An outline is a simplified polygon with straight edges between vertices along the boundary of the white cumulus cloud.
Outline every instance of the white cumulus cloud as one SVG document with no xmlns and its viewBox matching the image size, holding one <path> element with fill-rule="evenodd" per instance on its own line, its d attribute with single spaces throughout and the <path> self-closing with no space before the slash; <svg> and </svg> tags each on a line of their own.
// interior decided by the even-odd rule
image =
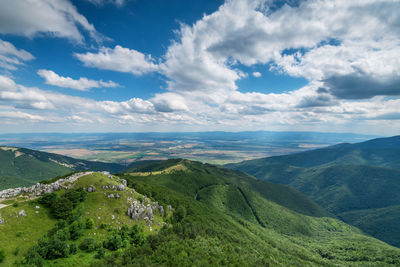
<svg viewBox="0 0 400 267">
<path fill-rule="evenodd" d="M 16 1 L 12 0 L 1 0 L 0 17 L 0 33 L 5 34 L 15 34 L 30 37 L 45 35 L 71 39 L 80 43 L 85 39 L 80 31 L 80 28 L 84 29 L 93 38 L 98 41 L 102 39 L 101 35 L 97 32 L 93 24 L 89 23 L 87 19 L 77 11 L 76 7 L 69 0 L 20 0 Z"/>
<path fill-rule="evenodd" d="M 19 65 L 24 65 L 24 61 L 34 60 L 34 56 L 30 53 L 25 50 L 21 49 L 18 49 L 11 43 L 0 39 L 0 68 L 2 68 L 10 70 L 16 70 Z"/>
<path fill-rule="evenodd" d="M 156 71 L 158 67 L 150 55 L 146 55 L 133 49 L 125 48 L 118 45 L 113 48 L 102 47 L 97 53 L 93 53 L 89 52 L 82 54 L 76 53 L 75 55 L 79 60 L 83 62 L 85 66 L 108 70 L 131 73 L 136 75 L 140 75 L 151 72 Z"/>
<path fill-rule="evenodd" d="M 67 88 L 75 89 L 77 90 L 86 91 L 92 88 L 111 87 L 116 87 L 121 86 L 113 81 L 101 81 L 91 80 L 84 77 L 80 77 L 79 79 L 73 79 L 69 77 L 65 77 L 61 76 L 50 70 L 41 69 L 37 72 L 39 76 L 45 79 L 45 83 L 51 85 Z"/>
</svg>

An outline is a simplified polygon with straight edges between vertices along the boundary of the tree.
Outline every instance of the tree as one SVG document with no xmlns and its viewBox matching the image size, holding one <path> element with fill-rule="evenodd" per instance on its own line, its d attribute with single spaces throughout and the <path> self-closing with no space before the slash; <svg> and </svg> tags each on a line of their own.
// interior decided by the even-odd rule
<svg viewBox="0 0 400 267">
<path fill-rule="evenodd" d="M 87 252 L 91 252 L 95 250 L 97 246 L 94 238 L 85 238 L 81 243 L 79 246 L 80 249 Z"/>
<path fill-rule="evenodd" d="M 74 209 L 78 204 L 78 203 L 82 202 L 86 199 L 87 193 L 81 188 L 77 189 L 71 189 L 62 195 L 62 197 L 64 197 L 68 199 L 72 202 Z"/>
<path fill-rule="evenodd" d="M 95 224 L 93 219 L 91 218 L 87 218 L 86 221 L 86 229 L 91 229 L 94 227 L 94 223 Z"/>
<path fill-rule="evenodd" d="M 38 203 L 39 203 L 46 207 L 50 207 L 55 200 L 56 199 L 58 198 L 57 194 L 53 193 L 48 193 L 46 194 L 45 194 L 41 197 L 38 199 Z"/>
<path fill-rule="evenodd" d="M 117 231 L 112 231 L 104 241 L 103 243 L 103 247 L 110 250 L 114 251 L 122 247 L 123 245 L 123 241 L 121 237 L 118 233 Z"/>
<path fill-rule="evenodd" d="M 69 227 L 70 237 L 72 240 L 76 240 L 81 236 L 82 236 L 85 226 L 82 221 L 74 221 Z"/>
<path fill-rule="evenodd" d="M 67 219 L 70 215 L 73 209 L 73 204 L 69 199 L 62 197 L 60 198 L 54 200 L 54 201 L 51 205 L 51 213 L 55 218 L 60 219 Z"/>
</svg>

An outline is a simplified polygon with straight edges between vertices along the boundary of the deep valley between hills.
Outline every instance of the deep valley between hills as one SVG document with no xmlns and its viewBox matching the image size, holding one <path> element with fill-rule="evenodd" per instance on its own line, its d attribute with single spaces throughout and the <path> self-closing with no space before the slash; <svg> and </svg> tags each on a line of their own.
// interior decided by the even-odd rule
<svg viewBox="0 0 400 267">
<path fill-rule="evenodd" d="M 363 143 L 343 144 L 282 156 L 270 157 L 221 166 L 178 158 L 165 160 L 136 161 L 127 166 L 112 163 L 92 162 L 34 150 L 4 146 L 0 151 L 0 244 L 0 266 L 222 266 L 400 266 L 400 229 L 398 223 L 400 219 L 400 136 L 389 138 L 374 139 Z"/>
</svg>

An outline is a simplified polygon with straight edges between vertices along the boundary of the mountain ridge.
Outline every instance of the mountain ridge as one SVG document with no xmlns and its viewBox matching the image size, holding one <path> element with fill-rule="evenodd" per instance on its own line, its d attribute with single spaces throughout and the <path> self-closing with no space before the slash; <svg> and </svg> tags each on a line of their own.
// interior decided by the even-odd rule
<svg viewBox="0 0 400 267">
<path fill-rule="evenodd" d="M 366 232 L 396 246 L 400 246 L 400 226 L 394 225 L 391 216 L 398 217 L 399 211 L 397 207 L 400 203 L 400 198 L 398 194 L 400 187 L 400 135 L 387 138 L 378 138 L 355 144 L 349 144 L 345 143 L 319 149 L 287 155 L 252 160 L 239 163 L 226 165 L 226 167 L 246 172 L 260 179 L 291 186 L 309 197 L 317 203 L 348 223 L 356 225 Z M 393 207 L 385 211 L 386 222 L 372 215 L 375 209 L 383 209 Z M 368 224 L 362 223 L 361 218 L 355 215 L 364 217 L 374 218 L 375 223 L 370 220 Z M 394 238 L 387 227 L 397 234 Z"/>
</svg>

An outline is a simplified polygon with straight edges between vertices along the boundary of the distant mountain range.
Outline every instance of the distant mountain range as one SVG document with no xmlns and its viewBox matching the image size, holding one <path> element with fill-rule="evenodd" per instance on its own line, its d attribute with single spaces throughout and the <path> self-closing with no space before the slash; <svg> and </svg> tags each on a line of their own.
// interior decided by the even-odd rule
<svg viewBox="0 0 400 267">
<path fill-rule="evenodd" d="M 246 172 L 260 179 L 291 186 L 308 196 L 317 203 L 348 223 L 355 225 L 367 233 L 396 246 L 400 246 L 400 135 L 388 138 L 380 138 L 356 144 L 340 144 L 324 148 L 283 156 L 278 156 L 246 161 L 240 163 L 225 165 L 229 168 Z"/>
<path fill-rule="evenodd" d="M 116 172 L 123 169 L 122 165 L 115 164 L 80 160 L 69 157 L 51 153 L 44 152 L 22 148 L 5 146 L 0 146 L 0 190 L 13 187 L 22 186 L 29 186 L 39 181 L 70 173 L 75 171 L 90 170 Z"/>
</svg>

